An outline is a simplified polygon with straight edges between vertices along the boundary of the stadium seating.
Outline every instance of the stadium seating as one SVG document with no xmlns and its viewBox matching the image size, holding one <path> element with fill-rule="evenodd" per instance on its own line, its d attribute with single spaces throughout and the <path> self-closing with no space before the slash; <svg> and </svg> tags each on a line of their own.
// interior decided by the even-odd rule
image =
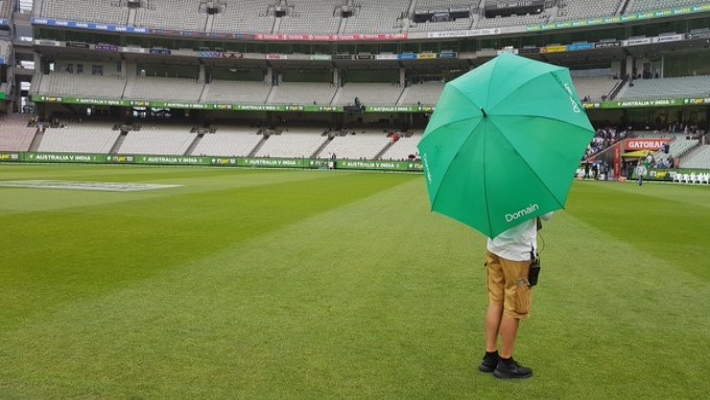
<svg viewBox="0 0 710 400">
<path fill-rule="evenodd" d="M 580 99 L 582 99 L 587 96 L 594 101 L 599 101 L 604 97 L 608 97 L 612 91 L 622 81 L 613 79 L 609 76 L 593 76 L 589 77 L 573 77 L 573 83 Z"/>
<path fill-rule="evenodd" d="M 626 9 L 626 14 L 646 11 L 666 9 L 699 4 L 700 2 L 696 0 L 629 0 L 629 4 Z"/>
<path fill-rule="evenodd" d="M 272 33 L 276 17 L 267 15 L 268 7 L 268 3 L 262 0 L 223 0 L 225 6 L 222 12 L 214 15 L 213 25 L 206 30 L 208 31 L 238 33 Z"/>
<path fill-rule="evenodd" d="M 419 104 L 424 105 L 435 105 L 438 101 L 444 88 L 445 84 L 441 82 L 427 82 L 420 84 L 414 84 L 405 88 L 397 105 L 415 105 Z"/>
<path fill-rule="evenodd" d="M 402 31 L 402 25 L 398 21 L 402 15 L 406 15 L 409 12 L 410 0 L 359 0 L 357 9 L 353 16 L 345 19 L 345 28 L 343 33 L 348 34 L 361 34 L 398 33 Z"/>
<path fill-rule="evenodd" d="M 53 72 L 48 75 L 43 76 L 39 87 L 33 89 L 33 93 L 44 95 L 60 96 L 85 97 L 96 99 L 120 99 L 123 93 L 127 80 L 119 76 L 109 76 L 82 74 L 74 74 L 57 72 Z"/>
<path fill-rule="evenodd" d="M 268 104 L 310 104 L 329 105 L 334 97 L 337 88 L 333 85 L 329 83 L 305 82 L 283 82 L 279 85 L 272 88 L 272 97 Z"/>
<path fill-rule="evenodd" d="M 91 153 L 108 154 L 112 147 L 116 142 L 120 134 L 120 130 L 112 130 L 113 124 L 90 123 L 70 123 L 64 128 L 47 128 L 37 151 L 44 152 L 85 153 Z"/>
<path fill-rule="evenodd" d="M 135 25 L 142 27 L 152 27 L 164 29 L 200 31 L 204 31 L 207 20 L 207 13 L 199 8 L 201 2 L 192 0 L 150 0 L 148 8 L 142 7 L 137 9 L 136 14 Z"/>
<path fill-rule="evenodd" d="M 289 5 L 294 4 L 293 8 L 293 12 L 289 13 L 280 20 L 279 31 L 274 33 L 288 34 L 337 34 L 341 20 L 339 11 L 335 11 L 346 2 L 343 0 L 302 0 L 297 2 L 289 2 Z"/>
<path fill-rule="evenodd" d="M 322 135 L 323 129 L 314 127 L 312 128 L 296 128 L 285 131 L 279 135 L 271 135 L 263 144 L 256 154 L 259 157 L 269 157 L 273 158 L 284 157 L 290 157 L 294 158 L 303 157 L 307 158 L 312 157 L 315 153 L 328 139 L 327 137 Z"/>
<path fill-rule="evenodd" d="M 202 101 L 209 103 L 227 104 L 231 103 L 240 104 L 264 104 L 271 90 L 271 85 L 268 85 L 263 82 L 245 81 L 234 81 L 214 80 L 205 86 L 205 90 L 202 94 Z"/>
<path fill-rule="evenodd" d="M 118 150 L 118 154 L 141 154 L 164 155 L 184 155 L 197 137 L 197 133 L 190 133 L 190 127 L 177 125 L 175 126 L 146 126 L 144 125 L 140 131 L 132 131 L 127 134 L 123 142 Z"/>
<path fill-rule="evenodd" d="M 710 85 L 710 76 L 691 76 L 687 77 L 676 77 L 656 79 L 638 79 L 633 81 L 633 86 L 630 85 L 620 92 L 616 99 L 627 100 L 634 100 L 698 96 L 703 98 L 707 96 Z"/>
<path fill-rule="evenodd" d="M 205 85 L 202 83 L 198 83 L 195 79 L 183 78 L 149 77 L 137 77 L 128 79 L 126 85 L 123 98 L 135 100 L 153 100 L 176 101 L 186 101 L 197 102 L 201 95 Z"/>
<path fill-rule="evenodd" d="M 366 106 L 375 105 L 392 105 L 397 103 L 401 95 L 403 88 L 399 86 L 388 83 L 348 83 L 339 89 L 333 101 L 332 105 L 344 105 L 353 104 L 357 96 L 362 104 Z"/>
<path fill-rule="evenodd" d="M 224 104 L 264 104 L 270 92 L 272 87 L 263 82 L 214 80 L 209 84 L 205 85 L 205 88 L 201 98 L 201 102 Z"/>
<path fill-rule="evenodd" d="M 102 23 L 122 25 L 124 26 L 128 24 L 128 17 L 129 11 L 125 3 L 117 0 L 42 0 L 41 5 L 40 16 L 44 18 Z"/>
<path fill-rule="evenodd" d="M 203 156 L 201 155 L 232 157 L 247 157 L 254 150 L 263 137 L 256 134 L 256 129 L 244 127 L 217 127 L 216 134 L 205 134 L 194 149 L 192 155 Z"/>
<path fill-rule="evenodd" d="M 417 147 L 422 138 L 423 134 L 422 132 L 417 132 L 408 137 L 400 134 L 400 139 L 393 144 L 380 158 L 384 160 L 408 160 L 410 155 L 418 155 L 418 149 Z"/>
<path fill-rule="evenodd" d="M 684 159 L 681 168 L 695 168 L 710 169 L 710 145 L 701 145 L 700 148 L 688 155 L 687 159 Z"/>
<path fill-rule="evenodd" d="M 0 151 L 28 151 L 37 130 L 37 127 L 28 127 L 29 120 L 29 116 L 25 114 L 12 114 L 0 118 Z"/>
<path fill-rule="evenodd" d="M 325 154 L 329 154 L 334 153 L 338 159 L 352 159 L 356 160 L 360 159 L 371 160 L 375 158 L 391 141 L 383 131 L 361 130 L 353 130 L 354 134 L 349 133 L 343 136 L 337 135 L 325 147 L 321 152 L 321 157 Z"/>
</svg>

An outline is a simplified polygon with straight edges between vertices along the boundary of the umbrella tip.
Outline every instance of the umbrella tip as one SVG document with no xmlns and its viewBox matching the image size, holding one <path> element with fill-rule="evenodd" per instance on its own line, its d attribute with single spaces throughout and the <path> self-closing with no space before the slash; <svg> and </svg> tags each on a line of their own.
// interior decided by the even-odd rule
<svg viewBox="0 0 710 400">
<path fill-rule="evenodd" d="M 482 113 L 484 118 L 488 116 L 487 115 L 483 107 L 482 106 L 481 111 Z"/>
</svg>

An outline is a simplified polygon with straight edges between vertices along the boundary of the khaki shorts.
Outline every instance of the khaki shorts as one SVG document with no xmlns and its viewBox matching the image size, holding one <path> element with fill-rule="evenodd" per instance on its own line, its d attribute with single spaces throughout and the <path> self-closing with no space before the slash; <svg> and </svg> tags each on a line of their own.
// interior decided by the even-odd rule
<svg viewBox="0 0 710 400">
<path fill-rule="evenodd" d="M 531 261 L 513 261 L 502 258 L 490 252 L 487 252 L 487 265 L 489 305 L 503 305 L 504 314 L 516 319 L 526 319 L 529 317 L 532 300 L 532 290 L 528 284 L 528 277 Z"/>
</svg>

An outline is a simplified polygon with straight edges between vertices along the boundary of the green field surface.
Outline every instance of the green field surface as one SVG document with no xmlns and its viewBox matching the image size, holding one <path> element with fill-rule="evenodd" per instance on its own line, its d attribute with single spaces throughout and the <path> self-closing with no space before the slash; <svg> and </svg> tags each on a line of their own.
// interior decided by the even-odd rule
<svg viewBox="0 0 710 400">
<path fill-rule="evenodd" d="M 0 181 L 43 180 L 179 185 L 161 190 L 121 192 L 0 187 L 0 399 L 221 399 L 225 398 L 310 399 L 335 398 L 392 399 L 667 399 L 704 398 L 710 391 L 710 264 L 707 260 L 710 231 L 710 187 L 580 181 L 574 183 L 567 205 L 543 229 L 542 273 L 534 294 L 532 317 L 521 324 L 515 358 L 534 370 L 534 378 L 518 382 L 501 381 L 477 370 L 484 348 L 483 324 L 487 303 L 484 262 L 485 237 L 454 221 L 430 211 L 422 175 L 348 172 L 116 166 L 2 165 Z"/>
</svg>

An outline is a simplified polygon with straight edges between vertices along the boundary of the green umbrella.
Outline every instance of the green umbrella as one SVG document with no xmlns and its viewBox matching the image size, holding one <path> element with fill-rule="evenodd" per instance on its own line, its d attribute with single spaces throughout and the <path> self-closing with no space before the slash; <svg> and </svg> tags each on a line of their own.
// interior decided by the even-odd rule
<svg viewBox="0 0 710 400">
<path fill-rule="evenodd" d="M 492 238 L 512 227 L 535 217 L 564 207 L 577 168 L 594 132 L 575 90 L 568 69 L 505 53 L 460 77 L 447 83 L 418 146 L 421 157 L 432 210 L 464 223 Z"/>
</svg>

